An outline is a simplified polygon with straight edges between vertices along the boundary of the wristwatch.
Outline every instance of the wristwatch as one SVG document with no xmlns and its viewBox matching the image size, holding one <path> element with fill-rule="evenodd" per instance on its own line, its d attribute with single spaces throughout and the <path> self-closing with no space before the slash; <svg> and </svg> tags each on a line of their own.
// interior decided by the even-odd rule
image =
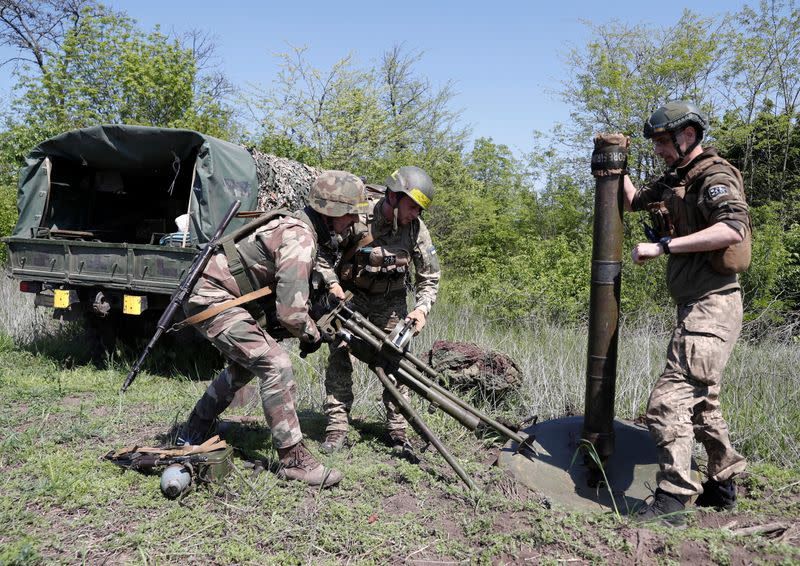
<svg viewBox="0 0 800 566">
<path fill-rule="evenodd" d="M 665 255 L 669 255 L 671 252 L 669 247 L 669 243 L 672 241 L 672 237 L 668 236 L 664 236 L 658 241 L 658 245 L 661 246 L 662 249 Z"/>
</svg>

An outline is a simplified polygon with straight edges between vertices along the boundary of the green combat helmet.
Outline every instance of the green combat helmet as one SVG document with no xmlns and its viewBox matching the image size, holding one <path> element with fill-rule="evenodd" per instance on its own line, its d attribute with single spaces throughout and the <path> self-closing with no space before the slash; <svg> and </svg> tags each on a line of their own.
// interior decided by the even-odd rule
<svg viewBox="0 0 800 566">
<path fill-rule="evenodd" d="M 365 211 L 368 206 L 365 195 L 365 186 L 360 178 L 348 172 L 333 170 L 323 172 L 314 182 L 309 193 L 309 204 L 313 210 L 323 215 L 331 217 L 340 217 L 349 214 L 359 214 Z"/>
<path fill-rule="evenodd" d="M 396 170 L 386 181 L 387 188 L 394 192 L 401 192 L 407 195 L 423 209 L 427 209 L 431 203 L 434 193 L 434 189 L 432 181 L 428 174 L 419 167 L 411 166 L 403 166 Z"/>
<path fill-rule="evenodd" d="M 693 103 L 685 101 L 672 101 L 654 111 L 644 126 L 644 138 L 651 139 L 658 134 L 665 133 L 670 134 L 680 160 L 700 143 L 709 126 L 708 120 L 705 114 Z M 675 133 L 690 125 L 694 126 L 697 131 L 696 142 L 689 147 L 685 151 L 681 151 Z"/>
</svg>

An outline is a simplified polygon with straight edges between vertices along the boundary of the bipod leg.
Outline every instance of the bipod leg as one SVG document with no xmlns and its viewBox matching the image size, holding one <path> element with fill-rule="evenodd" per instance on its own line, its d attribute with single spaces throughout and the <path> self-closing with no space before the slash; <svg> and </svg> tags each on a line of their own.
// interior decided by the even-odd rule
<svg viewBox="0 0 800 566">
<path fill-rule="evenodd" d="M 474 431 L 479 420 L 500 434 L 520 445 L 526 444 L 530 445 L 530 440 L 508 428 L 475 407 L 465 401 L 431 379 L 435 379 L 439 373 L 410 352 L 399 349 L 388 340 L 387 334 L 358 312 L 350 311 L 350 318 L 341 318 L 342 323 L 347 330 L 371 346 L 376 353 L 387 352 L 388 356 L 383 357 L 397 364 L 402 371 L 398 372 L 397 378 L 402 381 L 409 375 L 414 381 L 405 380 L 411 388 L 422 387 L 426 388 L 431 392 L 447 398 L 449 407 L 442 406 L 443 410 Z M 461 410 L 452 411 L 455 406 L 459 406 Z M 474 425 L 466 423 L 474 421 Z"/>
<path fill-rule="evenodd" d="M 376 365 L 373 369 L 384 387 L 393 397 L 403 415 L 413 427 L 423 435 L 437 450 L 466 485 L 472 490 L 477 490 L 477 487 L 469 476 L 452 456 L 447 448 L 438 437 L 427 425 L 409 403 L 402 395 L 391 380 L 386 374 L 384 368 Z"/>
</svg>

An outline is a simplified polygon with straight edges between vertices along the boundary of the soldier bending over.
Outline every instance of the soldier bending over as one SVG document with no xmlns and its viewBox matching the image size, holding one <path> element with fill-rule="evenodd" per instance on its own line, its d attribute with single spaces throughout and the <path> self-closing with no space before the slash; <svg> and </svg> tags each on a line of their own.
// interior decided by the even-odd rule
<svg viewBox="0 0 800 566">
<path fill-rule="evenodd" d="M 304 446 L 295 406 L 295 384 L 289 355 L 264 328 L 265 320 L 273 317 L 291 335 L 300 339 L 301 351 L 314 352 L 321 344 L 320 334 L 309 313 L 310 278 L 317 258 L 318 242 L 324 249 L 336 246 L 331 233 L 342 234 L 347 233 L 367 204 L 362 181 L 350 173 L 328 170 L 314 182 L 309 197 L 309 205 L 294 214 L 279 214 L 247 236 L 212 257 L 185 306 L 187 317 L 266 285 L 273 289 L 274 308 L 269 301 L 233 307 L 197 324 L 196 328 L 220 350 L 228 362 L 227 366 L 209 386 L 192 411 L 179 439 L 192 444 L 208 436 L 217 418 L 231 402 L 236 391 L 257 375 L 263 408 L 281 464 L 279 475 L 284 478 L 300 480 L 309 484 L 329 486 L 338 483 L 342 476 L 338 471 L 325 469 Z"/>
</svg>

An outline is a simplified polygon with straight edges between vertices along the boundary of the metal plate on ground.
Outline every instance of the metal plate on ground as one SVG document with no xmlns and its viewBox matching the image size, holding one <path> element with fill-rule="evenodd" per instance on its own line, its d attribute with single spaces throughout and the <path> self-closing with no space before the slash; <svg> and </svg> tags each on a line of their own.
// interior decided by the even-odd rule
<svg viewBox="0 0 800 566">
<path fill-rule="evenodd" d="M 499 456 L 498 465 L 511 471 L 516 479 L 531 489 L 544 495 L 551 503 L 577 510 L 607 511 L 614 509 L 609 491 L 613 492 L 617 507 L 621 514 L 627 514 L 637 508 L 655 489 L 655 480 L 658 469 L 655 445 L 646 428 L 626 421 L 614 420 L 615 450 L 603 467 L 611 489 L 602 484 L 598 487 L 589 487 L 589 473 L 585 464 L 583 450 L 575 456 L 579 444 L 584 420 L 582 416 L 574 416 L 537 423 L 523 432 L 535 435 L 534 453 L 515 454 L 516 444 L 511 442 L 505 445 Z"/>
</svg>

